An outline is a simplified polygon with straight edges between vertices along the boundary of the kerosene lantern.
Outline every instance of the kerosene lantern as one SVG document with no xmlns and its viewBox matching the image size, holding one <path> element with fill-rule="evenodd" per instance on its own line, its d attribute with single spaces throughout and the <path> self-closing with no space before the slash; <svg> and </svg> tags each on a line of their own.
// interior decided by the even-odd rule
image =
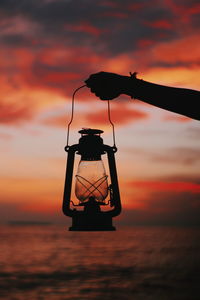
<svg viewBox="0 0 200 300">
<path fill-rule="evenodd" d="M 65 150 L 68 154 L 67 159 L 66 173 L 63 202 L 63 214 L 72 218 L 72 226 L 68 229 L 71 231 L 113 231 L 115 228 L 112 223 L 112 218 L 120 214 L 121 210 L 121 205 L 116 166 L 115 159 L 115 154 L 117 150 L 114 142 L 114 146 L 104 145 L 101 135 L 104 131 L 97 129 L 87 129 L 89 128 L 78 131 L 81 135 L 79 143 L 69 146 L 68 141 Z M 107 156 L 110 176 L 107 175 L 105 169 L 102 156 L 106 154 Z M 75 204 L 71 197 L 73 179 L 75 182 L 74 192 L 77 198 L 78 204 Z M 78 155 L 80 159 L 77 170 L 73 178 L 73 174 L 75 160 Z M 73 112 L 72 117 L 70 124 L 73 118 Z M 68 126 L 68 133 L 69 131 L 69 125 Z"/>
</svg>

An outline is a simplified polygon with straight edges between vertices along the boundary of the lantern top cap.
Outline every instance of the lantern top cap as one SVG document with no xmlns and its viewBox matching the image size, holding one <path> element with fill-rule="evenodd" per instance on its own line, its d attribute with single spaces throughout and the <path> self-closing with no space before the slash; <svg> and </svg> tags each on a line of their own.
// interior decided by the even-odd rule
<svg viewBox="0 0 200 300">
<path fill-rule="evenodd" d="M 91 135 L 102 134 L 103 132 L 105 132 L 99 129 L 84 128 L 78 132 L 81 134 Z"/>
</svg>

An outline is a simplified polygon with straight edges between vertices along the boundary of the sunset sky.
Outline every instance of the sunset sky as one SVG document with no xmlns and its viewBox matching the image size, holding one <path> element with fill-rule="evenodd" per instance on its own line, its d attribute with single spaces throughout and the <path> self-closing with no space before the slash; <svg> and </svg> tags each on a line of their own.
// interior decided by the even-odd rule
<svg viewBox="0 0 200 300">
<path fill-rule="evenodd" d="M 66 154 L 63 149 L 66 144 L 66 126 L 70 119 L 71 97 L 74 90 L 83 84 L 90 74 L 102 71 L 114 72 L 124 75 L 137 71 L 138 77 L 151 82 L 177 87 L 189 88 L 199 90 L 200 80 L 200 4 L 198 0 L 109 0 L 39 0 L 0 0 L 0 42 L 0 81 L 1 91 L 0 104 L 1 176 L 0 203 L 0 222 L 19 220 L 69 222 L 61 212 L 66 160 Z M 111 115 L 116 127 L 116 138 L 118 150 L 116 156 L 123 212 L 118 219 L 121 224 L 177 224 L 186 225 L 200 224 L 200 122 L 152 106 L 126 96 L 122 96 L 111 102 Z M 79 137 L 77 131 L 83 127 L 98 128 L 104 130 L 103 138 L 105 143 L 112 145 L 112 132 L 107 117 L 107 104 L 91 94 L 89 89 L 85 88 L 76 93 L 75 117 L 70 134 L 70 144 L 76 143 Z"/>
</svg>

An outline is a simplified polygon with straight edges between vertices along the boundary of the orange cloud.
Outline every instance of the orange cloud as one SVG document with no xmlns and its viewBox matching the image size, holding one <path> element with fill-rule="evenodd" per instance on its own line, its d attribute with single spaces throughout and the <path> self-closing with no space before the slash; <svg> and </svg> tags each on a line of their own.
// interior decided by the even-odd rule
<svg viewBox="0 0 200 300">
<path fill-rule="evenodd" d="M 190 182 L 171 182 L 153 181 L 133 181 L 135 182 L 130 182 L 127 184 L 135 188 L 138 188 L 143 190 L 152 191 L 152 190 L 157 192 L 160 191 L 168 191 L 179 192 L 183 192 L 200 193 L 200 184 L 198 184 Z"/>
<path fill-rule="evenodd" d="M 129 108 L 129 107 L 123 104 L 119 105 L 116 105 L 111 108 L 111 119 L 117 126 L 122 125 L 124 125 L 132 122 L 136 122 L 140 120 L 146 119 L 148 118 L 148 114 L 139 110 Z M 96 110 L 92 112 L 82 112 L 80 113 L 78 118 L 77 119 L 75 115 L 75 119 L 73 121 L 73 126 L 77 126 L 81 127 L 85 124 L 90 124 L 90 126 L 108 126 L 109 124 L 108 117 L 108 113 L 106 109 L 102 109 L 104 110 Z M 43 121 L 45 124 L 50 125 L 61 127 L 66 127 L 67 125 L 67 120 L 68 122 L 66 115 L 59 115 L 61 116 L 56 116 L 48 118 Z"/>
<path fill-rule="evenodd" d="M 154 60 L 169 63 L 190 63 L 197 64 L 200 60 L 200 50 L 199 35 L 192 35 L 175 40 L 161 43 L 155 46 L 152 50 L 152 57 Z"/>
<path fill-rule="evenodd" d="M 67 116 L 65 115 L 61 115 L 63 116 L 57 116 L 48 118 L 43 121 L 44 124 L 57 127 L 63 127 L 67 128 L 67 124 L 69 123 L 69 118 L 67 121 Z M 74 123 L 77 121 L 75 121 L 74 120 L 73 125 L 77 123 Z"/>
<path fill-rule="evenodd" d="M 142 77 L 144 80 L 157 83 L 163 84 L 169 86 L 188 88 L 195 89 L 199 90 L 200 80 L 200 68 L 198 67 L 192 67 L 190 68 L 182 66 L 183 67 L 179 67 L 163 68 L 165 67 L 150 68 L 146 71 Z"/>
<path fill-rule="evenodd" d="M 42 49 L 38 54 L 37 60 L 45 64 L 50 67 L 53 66 L 58 68 L 61 67 L 67 66 L 74 67 L 71 69 L 75 70 L 76 63 L 77 64 L 81 64 L 86 63 L 88 67 L 91 63 L 98 63 L 101 59 L 101 57 L 96 54 L 91 48 L 84 46 L 71 46 L 70 48 L 66 47 L 65 47 L 61 44 L 57 44 L 57 45 Z M 49 71 L 51 70 L 50 68 Z"/>
<path fill-rule="evenodd" d="M 0 103 L 0 123 L 3 124 L 9 125 L 12 124 L 17 124 L 23 121 L 27 121 L 31 119 L 33 115 L 33 112 L 32 112 L 30 107 L 22 105 L 19 105 L 19 106 L 9 103 Z"/>
<path fill-rule="evenodd" d="M 70 72 L 67 73 L 63 72 L 50 72 L 52 71 L 48 72 L 43 76 L 42 77 L 43 83 L 54 84 L 60 84 L 58 85 L 64 84 L 62 85 L 66 84 L 66 82 L 77 79 L 81 78 L 80 77 L 80 75 L 76 73 Z"/>
<path fill-rule="evenodd" d="M 36 206 L 36 203 L 42 206 L 54 206 L 58 201 L 62 202 L 63 184 L 63 178 L 62 180 L 55 178 L 48 178 L 48 176 L 45 178 L 35 178 L 21 177 L 15 176 L 17 177 L 1 177 L 2 187 L 0 193 L 1 199 L 8 203 L 18 203 L 24 207 L 30 205 Z M 20 173 L 19 169 L 17 173 Z"/>
<path fill-rule="evenodd" d="M 128 107 L 122 104 L 112 108 L 111 115 L 111 117 L 115 124 L 119 125 L 123 125 L 128 123 L 137 121 L 139 120 L 148 118 L 148 114 L 139 110 L 134 110 Z M 105 115 L 105 109 L 104 111 L 100 111 L 97 113 L 90 113 L 86 115 L 86 119 L 90 122 L 94 124 L 104 124 L 108 117 L 109 116 Z"/>
<path fill-rule="evenodd" d="M 187 122 L 191 122 L 192 120 L 191 118 L 179 115 L 173 114 L 169 114 L 171 115 L 168 115 L 165 117 L 164 118 L 165 121 L 172 121 L 183 122 L 183 123 Z"/>
</svg>

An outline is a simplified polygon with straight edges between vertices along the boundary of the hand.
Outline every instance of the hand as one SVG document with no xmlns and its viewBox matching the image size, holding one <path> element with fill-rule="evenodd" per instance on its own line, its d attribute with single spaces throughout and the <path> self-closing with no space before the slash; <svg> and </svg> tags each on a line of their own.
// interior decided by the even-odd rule
<svg viewBox="0 0 200 300">
<path fill-rule="evenodd" d="M 93 74 L 85 81 L 86 85 L 90 88 L 93 93 L 102 100 L 111 100 L 119 96 L 120 94 L 125 93 L 127 83 L 130 79 L 130 77 L 126 76 L 119 75 L 114 73 L 102 72 L 98 72 L 100 73 Z"/>
</svg>

